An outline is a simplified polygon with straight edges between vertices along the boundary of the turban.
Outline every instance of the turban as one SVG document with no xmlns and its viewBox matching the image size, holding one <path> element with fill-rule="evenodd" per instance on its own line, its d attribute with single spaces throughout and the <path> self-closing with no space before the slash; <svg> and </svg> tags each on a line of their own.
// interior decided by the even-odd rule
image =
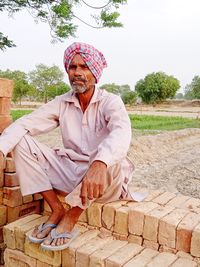
<svg viewBox="0 0 200 267">
<path fill-rule="evenodd" d="M 103 70 L 107 65 L 106 61 L 102 53 L 92 46 L 88 44 L 83 43 L 75 42 L 66 49 L 64 53 L 64 65 L 67 72 L 68 72 L 69 66 L 73 58 L 76 54 L 80 54 L 84 61 L 85 62 L 95 78 L 96 78 L 96 82 L 98 82 L 101 76 Z"/>
</svg>

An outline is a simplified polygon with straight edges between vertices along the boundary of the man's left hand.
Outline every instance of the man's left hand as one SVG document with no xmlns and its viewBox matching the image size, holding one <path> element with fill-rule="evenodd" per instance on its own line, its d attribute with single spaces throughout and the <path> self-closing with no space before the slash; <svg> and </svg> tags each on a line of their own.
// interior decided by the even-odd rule
<svg viewBox="0 0 200 267">
<path fill-rule="evenodd" d="M 98 161 L 94 161 L 89 168 L 86 174 L 83 179 L 82 184 L 81 190 L 81 194 L 80 196 L 82 200 L 82 205 L 86 205 L 87 199 L 91 200 L 95 198 L 98 198 L 102 196 L 105 190 L 108 185 L 107 180 L 107 166 L 104 162 Z"/>
</svg>

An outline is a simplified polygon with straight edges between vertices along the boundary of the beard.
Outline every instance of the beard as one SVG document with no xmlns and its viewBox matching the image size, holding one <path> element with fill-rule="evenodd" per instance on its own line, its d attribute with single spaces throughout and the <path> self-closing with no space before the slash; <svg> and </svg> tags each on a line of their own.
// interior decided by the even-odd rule
<svg viewBox="0 0 200 267">
<path fill-rule="evenodd" d="M 74 93 L 83 93 L 87 91 L 89 89 L 85 86 L 87 85 L 83 85 L 71 84 L 72 90 L 73 88 Z"/>
</svg>

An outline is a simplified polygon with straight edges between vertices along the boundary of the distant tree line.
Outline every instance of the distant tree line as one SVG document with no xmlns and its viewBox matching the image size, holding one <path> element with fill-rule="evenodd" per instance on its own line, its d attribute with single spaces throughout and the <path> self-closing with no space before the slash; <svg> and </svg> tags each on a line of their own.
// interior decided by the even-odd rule
<svg viewBox="0 0 200 267">
<path fill-rule="evenodd" d="M 149 104 L 159 103 L 167 99 L 173 98 L 182 99 L 200 99 L 200 76 L 195 76 L 190 84 L 185 87 L 184 93 L 176 93 L 180 87 L 180 83 L 179 80 L 162 72 L 155 72 L 145 76 L 145 78 L 138 81 L 133 91 L 128 84 L 120 85 L 113 83 L 105 84 L 99 87 L 120 96 L 125 104 L 132 105 L 136 102 L 143 102 Z M 4 71 L 0 70 L 0 77 L 4 78 L 13 79 L 15 83 L 12 101 L 21 104 L 22 100 L 46 102 L 54 98 L 55 96 L 63 94 L 70 90 L 70 86 L 64 82 L 63 83 L 64 73 L 58 68 L 60 67 L 54 65 L 49 67 L 43 64 L 38 64 L 34 70 L 27 73 L 17 70 L 13 71 L 9 70 Z"/>
</svg>

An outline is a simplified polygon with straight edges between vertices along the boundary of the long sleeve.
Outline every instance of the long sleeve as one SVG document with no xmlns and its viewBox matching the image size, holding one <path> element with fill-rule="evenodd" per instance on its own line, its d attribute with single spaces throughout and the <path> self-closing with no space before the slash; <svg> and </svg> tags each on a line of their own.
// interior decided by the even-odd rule
<svg viewBox="0 0 200 267">
<path fill-rule="evenodd" d="M 103 109 L 103 113 L 107 122 L 107 126 L 109 133 L 107 137 L 102 141 L 98 147 L 96 156 L 91 160 L 93 161 L 98 160 L 102 161 L 106 163 L 108 167 L 118 162 L 125 157 L 126 157 L 129 146 L 130 145 L 132 132 L 131 131 L 131 123 L 124 105 L 120 97 L 113 96 L 108 98 Z"/>
<path fill-rule="evenodd" d="M 13 150 L 13 149 L 16 145 L 27 132 L 31 135 L 34 136 L 43 133 L 45 133 L 55 128 L 59 125 L 59 98 L 55 98 L 55 99 L 49 102 L 30 114 L 23 117 L 17 120 L 4 130 L 1 136 L 0 137 L 0 151 L 4 153 L 4 155 L 7 155 L 7 153 Z"/>
</svg>

